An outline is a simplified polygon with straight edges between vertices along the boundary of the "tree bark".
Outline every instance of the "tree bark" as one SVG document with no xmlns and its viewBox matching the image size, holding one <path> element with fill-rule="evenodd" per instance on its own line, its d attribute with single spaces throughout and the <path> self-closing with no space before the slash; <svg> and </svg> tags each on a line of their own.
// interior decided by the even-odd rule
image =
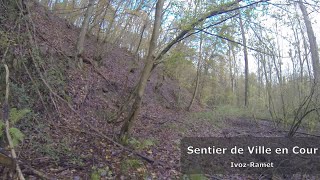
<svg viewBox="0 0 320 180">
<path fill-rule="evenodd" d="M 265 76 L 266 88 L 268 99 L 268 109 L 272 119 L 274 120 L 275 119 L 274 115 L 275 111 L 274 110 L 274 106 L 272 96 L 271 82 L 268 79 L 268 75 L 266 66 L 266 62 L 265 55 L 259 55 L 261 56 L 261 60 L 260 58 L 262 64 L 264 76 Z M 271 69 L 268 70 L 271 71 Z M 271 80 L 271 75 L 270 78 Z"/>
<path fill-rule="evenodd" d="M 244 93 L 245 97 L 245 107 L 248 107 L 249 102 L 248 98 L 249 90 L 248 73 L 249 75 L 248 64 L 248 59 L 247 44 L 245 34 L 241 14 L 239 10 L 239 17 L 240 27 L 242 38 L 242 42 L 244 46 L 243 49 L 245 65 L 245 95 Z"/>
<path fill-rule="evenodd" d="M 274 62 L 274 66 L 276 71 L 277 78 L 278 78 L 280 94 L 282 110 L 283 118 L 286 124 L 287 118 L 286 105 L 284 97 L 284 87 L 282 73 L 282 63 L 281 58 L 278 58 L 278 62 L 276 62 L 276 56 L 272 56 L 273 62 Z M 276 35 L 276 39 L 277 45 L 275 46 L 279 46 L 275 49 L 278 49 L 278 57 L 281 57 L 281 53 L 280 51 L 281 47 L 280 46 L 278 34 Z M 276 22 L 276 30 L 278 33 L 278 27 Z M 276 50 L 273 51 L 276 52 Z"/>
<path fill-rule="evenodd" d="M 319 84 L 320 80 L 320 72 L 319 57 L 318 48 L 316 39 L 309 16 L 305 6 L 302 1 L 303 0 L 299 0 L 299 6 L 301 10 L 303 17 L 305 25 L 306 25 L 307 33 L 309 41 L 311 54 L 312 62 L 313 67 L 314 79 L 317 84 Z"/>
<path fill-rule="evenodd" d="M 142 42 L 143 36 L 144 33 L 147 25 L 147 21 L 146 19 L 143 25 L 140 33 L 139 40 L 137 47 L 134 53 L 135 57 L 138 57 L 138 53 Z"/>
<path fill-rule="evenodd" d="M 197 65 L 197 72 L 196 83 L 194 92 L 190 103 L 188 107 L 188 111 L 190 111 L 193 103 L 197 95 L 197 93 L 199 85 L 200 76 L 201 70 L 202 52 L 202 35 L 200 32 L 200 38 L 199 53 L 199 57 Z"/>
<path fill-rule="evenodd" d="M 154 54 L 161 26 L 162 12 L 164 1 L 165 0 L 158 0 L 157 5 L 156 3 L 155 19 L 153 28 L 153 32 L 151 37 L 150 44 L 147 57 L 147 60 L 143 70 L 138 84 L 138 88 L 135 96 L 135 100 L 133 105 L 131 111 L 125 121 L 121 129 L 120 136 L 121 139 L 128 137 L 129 135 L 132 123 L 137 119 L 141 106 L 142 99 L 147 83 L 147 81 L 150 75 L 155 59 Z"/>
<path fill-rule="evenodd" d="M 78 38 L 77 45 L 76 59 L 76 63 L 78 61 L 80 69 L 83 65 L 83 58 L 82 58 L 84 46 L 84 42 L 87 31 L 89 24 L 90 17 L 92 13 L 93 9 L 93 7 L 95 0 L 89 0 L 88 7 L 85 14 L 84 19 L 82 23 L 81 30 Z"/>
</svg>

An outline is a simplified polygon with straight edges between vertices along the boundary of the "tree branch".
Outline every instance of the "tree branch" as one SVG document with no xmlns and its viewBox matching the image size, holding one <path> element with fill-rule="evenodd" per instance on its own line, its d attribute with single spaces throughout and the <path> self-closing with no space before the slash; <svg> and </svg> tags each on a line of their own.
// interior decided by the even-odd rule
<svg viewBox="0 0 320 180">
<path fill-rule="evenodd" d="M 164 54 L 165 54 L 178 42 L 188 33 L 193 30 L 194 30 L 195 27 L 205 20 L 214 16 L 230 12 L 238 10 L 244 8 L 249 7 L 262 2 L 267 2 L 270 0 L 262 0 L 243 6 L 232 8 L 231 7 L 235 5 L 239 5 L 237 4 L 243 0 L 236 0 L 232 2 L 225 5 L 219 9 L 218 10 L 214 10 L 205 15 L 194 22 L 190 24 L 189 28 L 186 29 L 181 32 L 180 33 L 180 34 L 176 36 L 176 38 L 169 43 L 155 58 L 155 61 L 153 69 L 159 64 L 162 62 L 161 60 Z"/>
<path fill-rule="evenodd" d="M 4 63 L 5 71 L 6 71 L 6 75 L 5 79 L 6 83 L 5 100 L 3 106 L 3 119 L 5 122 L 5 127 L 6 135 L 9 145 L 9 147 L 11 151 L 12 158 L 14 161 L 16 165 L 16 170 L 18 174 L 19 179 L 21 180 L 25 180 L 19 165 L 16 160 L 17 156 L 14 148 L 12 138 L 10 132 L 9 115 L 9 106 L 8 102 L 9 96 L 9 69 L 7 65 L 7 64 Z"/>
</svg>

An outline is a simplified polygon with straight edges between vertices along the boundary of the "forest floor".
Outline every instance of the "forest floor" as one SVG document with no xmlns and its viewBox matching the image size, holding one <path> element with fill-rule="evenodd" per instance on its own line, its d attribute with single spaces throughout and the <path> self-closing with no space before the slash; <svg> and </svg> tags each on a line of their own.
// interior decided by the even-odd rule
<svg viewBox="0 0 320 180">
<path fill-rule="evenodd" d="M 180 179 L 182 175 L 179 170 L 180 152 L 179 148 L 181 139 L 188 136 L 199 137 L 222 137 L 247 136 L 270 137 L 285 135 L 284 128 L 275 128 L 272 121 L 259 120 L 238 114 L 231 115 L 232 107 L 210 110 L 202 107 L 196 101 L 191 112 L 184 110 L 191 98 L 191 93 L 178 85 L 177 81 L 167 76 L 161 67 L 154 71 L 148 83 L 144 97 L 139 118 L 134 124 L 131 137 L 127 143 L 127 147 L 151 159 L 151 163 L 118 145 L 111 140 L 119 131 L 121 123 L 112 124 L 107 122 L 116 112 L 133 90 L 144 62 L 138 60 L 128 51 L 113 44 L 96 42 L 95 36 L 87 36 L 84 55 L 85 61 L 84 69 L 80 70 L 71 66 L 75 52 L 75 45 L 80 30 L 37 4 L 33 2 L 30 13 L 33 20 L 33 32 L 42 62 L 42 69 L 45 79 L 52 88 L 64 101 L 56 97 L 44 87 L 43 94 L 48 100 L 46 108 L 39 102 L 33 107 L 34 117 L 22 121 L 18 128 L 26 135 L 22 144 L 17 148 L 20 160 L 52 177 L 60 179 L 156 179 Z M 12 78 L 16 82 L 29 85 L 30 81 L 24 71 L 16 74 L 18 79 Z M 27 57 L 30 45 L 24 44 L 23 48 L 19 47 L 19 53 Z M 3 29 L 7 30 L 12 28 L 14 23 L 3 21 Z M 31 61 L 27 61 L 29 68 L 34 68 Z M 28 175 L 29 179 L 36 179 L 36 175 Z M 239 176 L 235 179 L 244 179 L 249 178 Z M 229 175 L 219 179 L 230 179 Z M 14 35 L 21 33 L 12 31 Z M 97 65 L 91 64 L 90 59 Z M 31 72 L 36 77 L 36 72 Z M 47 107 L 50 111 L 44 111 Z M 100 136 L 104 134 L 107 138 Z M 23 171 L 27 174 L 33 173 Z"/>
<path fill-rule="evenodd" d="M 256 120 L 252 118 L 231 116 L 214 110 L 215 111 L 185 113 L 185 111 L 166 114 L 160 118 L 151 114 L 142 116 L 135 126 L 132 137 L 129 141 L 127 146 L 153 160 L 153 163 L 149 163 L 142 158 L 124 150 L 105 139 L 101 138 L 93 133 L 92 135 L 75 131 L 73 143 L 69 144 L 72 149 L 69 153 L 76 154 L 79 158 L 72 162 L 68 156 L 58 162 L 54 165 L 51 157 L 32 160 L 35 168 L 38 168 L 48 173 L 52 176 L 61 179 L 86 179 L 94 177 L 97 179 L 179 179 L 184 175 L 180 173 L 180 142 L 183 137 L 233 137 L 242 136 L 265 137 L 280 137 L 286 135 L 285 128 L 275 127 L 273 122 L 265 120 Z M 240 175 L 211 176 L 211 179 L 256 179 L 256 176 Z M 59 136 L 62 139 L 66 138 L 62 134 L 71 134 L 70 129 L 74 129 L 68 125 L 69 128 Z"/>
<path fill-rule="evenodd" d="M 50 157 L 47 160 L 48 165 L 40 167 L 40 163 L 34 163 L 35 167 L 47 172 L 52 176 L 62 179 L 86 179 L 94 177 L 98 179 L 180 179 L 184 176 L 180 172 L 180 142 L 183 137 L 236 137 L 241 136 L 264 137 L 284 137 L 287 133 L 284 127 L 276 127 L 272 121 L 264 120 L 256 120 L 252 118 L 231 116 L 230 118 L 228 114 L 222 114 L 218 111 L 213 111 L 189 113 L 184 112 L 167 114 L 161 118 L 151 115 L 142 117 L 135 126 L 133 135 L 128 144 L 129 147 L 149 158 L 155 161 L 150 163 L 139 157 L 116 146 L 109 141 L 94 135 L 83 134 L 76 132 L 77 142 L 73 143 L 72 148 L 72 153 L 82 157 L 76 162 L 79 164 L 70 163 L 70 159 L 66 157 L 65 161 L 60 161 L 58 167 L 52 168 L 47 168 L 53 165 Z M 225 175 L 221 176 L 211 176 L 211 179 L 257 179 L 257 176 L 243 175 Z M 65 133 L 71 133 L 68 129 Z M 277 179 L 284 179 L 278 176 Z M 269 178 L 259 178 L 263 180 Z M 62 164 L 68 162 L 70 164 Z M 65 138 L 61 135 L 60 138 Z"/>
</svg>

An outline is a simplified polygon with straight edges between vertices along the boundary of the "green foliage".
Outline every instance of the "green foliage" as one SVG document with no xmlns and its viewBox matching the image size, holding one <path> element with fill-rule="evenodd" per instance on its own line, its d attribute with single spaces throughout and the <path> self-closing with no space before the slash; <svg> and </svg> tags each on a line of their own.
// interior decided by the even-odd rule
<svg viewBox="0 0 320 180">
<path fill-rule="evenodd" d="M 202 174 L 191 174 L 189 175 L 183 175 L 182 179 L 185 180 L 207 180 L 208 178 Z"/>
<path fill-rule="evenodd" d="M 3 132 L 3 128 L 4 130 L 5 126 L 1 119 L 0 120 L 1 120 L 0 123 L 0 139 L 1 139 L 4 133 Z"/>
<path fill-rule="evenodd" d="M 173 130 L 171 131 L 176 131 L 181 133 L 184 134 L 186 133 L 188 129 L 184 126 L 182 126 L 176 123 L 168 123 L 164 126 L 166 126 L 166 128 Z"/>
<path fill-rule="evenodd" d="M 1 6 L 6 8 L 0 8 L 0 11 L 4 11 L 6 13 L 1 13 L 0 18 L 0 23 L 1 21 L 6 19 L 13 22 L 17 19 L 18 16 L 19 18 L 19 11 L 20 13 L 19 9 L 18 4 L 16 1 L 1 1 Z"/>
<path fill-rule="evenodd" d="M 155 141 L 150 139 L 147 139 L 142 141 L 142 145 L 143 149 L 148 148 L 152 146 L 156 145 Z"/>
<path fill-rule="evenodd" d="M 17 107 L 21 108 L 25 108 L 32 107 L 33 103 L 34 105 L 35 100 L 32 96 L 28 90 L 33 89 L 34 88 L 27 86 L 27 87 L 24 85 L 18 85 L 14 83 L 11 83 L 11 102 L 17 106 Z"/>
<path fill-rule="evenodd" d="M 50 69 L 47 71 L 46 77 L 47 75 L 47 80 L 52 84 L 58 89 L 59 88 L 63 88 L 65 85 L 65 77 L 66 77 L 59 67 L 55 67 Z"/>
<path fill-rule="evenodd" d="M 198 119 L 209 120 L 215 122 L 215 124 L 219 123 L 219 122 L 223 123 L 226 118 L 236 118 L 234 117 L 241 118 L 239 117 L 249 118 L 253 117 L 253 115 L 251 111 L 249 109 L 245 108 L 241 108 L 234 106 L 229 105 L 225 105 L 223 106 L 219 106 L 212 110 L 213 111 L 201 112 L 197 112 L 192 114 L 192 118 Z"/>
<path fill-rule="evenodd" d="M 14 124 L 18 123 L 18 122 L 28 114 L 32 111 L 29 109 L 25 109 L 17 110 L 16 108 L 12 108 L 10 111 L 10 116 L 9 118 L 11 123 Z"/>
<path fill-rule="evenodd" d="M 9 35 L 6 31 L 2 31 L 0 28 L 0 38 L 1 36 L 0 43 L 0 49 L 6 49 L 9 45 L 13 43 L 13 42 L 14 41 L 10 40 Z"/>
<path fill-rule="evenodd" d="M 50 133 L 48 133 L 49 129 L 49 125 L 45 122 L 41 116 L 37 114 L 35 114 L 32 119 L 28 123 L 24 123 L 24 128 L 26 132 L 28 132 L 29 133 L 25 135 L 27 139 L 31 139 L 32 141 L 33 142 L 28 144 L 28 149 L 32 152 L 36 152 L 40 154 L 40 156 L 43 156 L 50 157 L 50 161 L 51 161 L 57 165 L 60 161 L 62 158 L 64 163 L 77 164 L 75 165 L 80 166 L 82 165 L 82 161 L 81 157 L 77 155 L 72 152 L 68 141 L 64 139 L 58 142 L 53 139 Z"/>
<path fill-rule="evenodd" d="M 70 101 L 71 99 L 67 93 L 66 92 L 66 80 L 67 76 L 65 72 L 66 68 L 66 62 L 63 62 L 59 61 L 59 63 L 51 64 L 50 65 L 45 75 L 47 81 L 54 90 L 56 92 L 67 100 Z M 41 61 L 43 61 L 42 59 Z"/>
<path fill-rule="evenodd" d="M 133 158 L 131 159 L 127 159 L 124 161 L 122 161 L 121 166 L 121 170 L 124 172 L 126 172 L 131 169 L 135 169 L 135 170 L 144 166 L 143 162 L 142 161 L 138 159 Z"/>
<path fill-rule="evenodd" d="M 100 180 L 100 178 L 105 176 L 109 178 L 113 177 L 112 176 L 112 172 L 108 166 L 100 168 L 98 168 L 94 166 L 92 168 L 92 172 L 90 178 L 92 180 Z"/>
<path fill-rule="evenodd" d="M 91 175 L 90 179 L 93 180 L 100 180 L 100 176 L 98 172 L 97 171 L 93 171 L 91 174 Z"/>
<path fill-rule="evenodd" d="M 12 126 L 16 125 L 21 120 L 26 117 L 27 114 L 31 112 L 32 111 L 28 109 L 24 109 L 18 110 L 16 108 L 12 108 L 10 111 L 9 117 L 9 121 Z M 17 128 L 13 127 L 10 127 L 9 131 L 11 136 L 12 136 L 13 145 L 15 146 L 19 144 L 19 142 L 22 142 L 24 138 L 25 135 Z M 4 121 L 0 119 L 0 138 L 2 138 L 4 133 L 5 128 L 5 124 L 1 121 Z"/>
<path fill-rule="evenodd" d="M 193 57 L 195 53 L 195 50 L 183 44 L 177 44 L 176 46 L 166 58 L 165 63 L 164 61 L 165 73 L 166 75 L 178 81 L 180 86 L 181 86 L 188 89 L 192 88 L 192 84 L 191 82 L 193 81 L 196 74 L 196 70 L 192 61 Z"/>
<path fill-rule="evenodd" d="M 141 150 L 147 149 L 151 147 L 152 146 L 156 145 L 156 141 L 153 139 L 149 139 L 139 140 L 135 138 L 131 137 L 128 139 L 127 140 L 126 144 L 132 146 L 134 149 Z"/>
<path fill-rule="evenodd" d="M 16 128 L 10 128 L 9 130 L 12 137 L 13 145 L 14 146 L 18 145 L 20 141 L 21 142 L 22 142 L 24 138 L 25 135 L 18 129 Z"/>
<path fill-rule="evenodd" d="M 44 135 L 41 140 L 46 142 L 41 144 L 39 143 L 33 145 L 35 149 L 39 152 L 45 155 L 50 157 L 58 164 L 63 158 L 63 161 L 78 166 L 84 166 L 83 161 L 81 157 L 77 154 L 76 154 L 72 151 L 70 143 L 68 139 L 66 138 L 62 139 L 62 140 L 58 142 L 54 141 L 50 135 Z"/>
<path fill-rule="evenodd" d="M 62 139 L 57 139 L 51 135 L 50 130 L 50 125 L 46 122 L 42 116 L 38 114 L 34 114 L 31 120 L 27 122 L 20 122 L 24 124 L 23 128 L 27 134 L 25 134 L 26 138 L 31 140 L 28 144 L 28 149 L 32 152 L 36 152 L 42 156 L 50 157 L 50 161 L 58 165 L 61 161 L 65 164 L 74 165 L 80 167 L 84 165 L 83 156 L 73 151 L 71 143 L 73 143 L 73 139 L 68 134 L 64 134 Z"/>
<path fill-rule="evenodd" d="M 305 123 L 307 123 L 307 127 L 310 133 L 314 132 L 316 129 L 319 123 L 318 119 L 314 118 L 309 118 L 307 122 Z"/>
</svg>

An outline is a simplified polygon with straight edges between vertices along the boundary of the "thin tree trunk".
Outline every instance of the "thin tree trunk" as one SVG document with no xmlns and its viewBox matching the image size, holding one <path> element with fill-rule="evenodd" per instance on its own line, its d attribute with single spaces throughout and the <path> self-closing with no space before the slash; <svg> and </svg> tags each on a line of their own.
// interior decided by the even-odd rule
<svg viewBox="0 0 320 180">
<path fill-rule="evenodd" d="M 298 59 L 300 67 L 300 80 L 297 84 L 298 93 L 299 97 L 299 102 L 300 102 L 302 95 L 303 92 L 301 86 L 303 86 L 303 81 L 304 77 L 302 76 L 304 76 L 303 71 L 304 67 L 303 69 L 304 62 L 302 57 L 302 53 L 300 47 L 300 43 L 301 45 L 300 40 L 298 34 L 298 30 L 295 28 L 293 22 L 292 24 L 292 28 L 295 40 L 297 52 L 298 54 Z M 292 64 L 294 64 L 294 57 L 291 57 L 292 60 Z M 293 74 L 295 77 L 295 68 L 293 68 Z"/>
<path fill-rule="evenodd" d="M 274 107 L 272 98 L 271 89 L 271 84 L 268 79 L 268 75 L 266 67 L 266 60 L 264 56 L 262 55 L 261 54 L 261 58 L 263 69 L 264 74 L 266 83 L 266 88 L 268 96 L 268 106 L 269 112 L 270 114 L 272 119 L 274 119 Z M 271 80 L 271 75 L 270 78 Z"/>
<path fill-rule="evenodd" d="M 129 136 L 131 127 L 133 123 L 137 118 L 141 107 L 142 98 L 147 84 L 147 81 L 150 75 L 155 59 L 154 54 L 161 26 L 162 12 L 164 1 L 165 0 L 158 0 L 156 7 L 155 18 L 153 29 L 152 38 L 151 36 L 150 44 L 147 57 L 147 60 L 143 70 L 138 84 L 138 88 L 135 96 L 135 100 L 132 107 L 131 111 L 125 121 L 121 129 L 120 136 L 121 139 L 124 139 Z"/>
<path fill-rule="evenodd" d="M 107 4 L 107 6 L 105 8 L 104 13 L 99 24 L 99 28 L 97 34 L 97 42 L 99 42 L 101 29 L 102 27 L 102 25 L 105 19 L 106 13 L 107 15 L 108 9 L 109 7 L 112 2 L 113 1 L 109 1 Z"/>
<path fill-rule="evenodd" d="M 11 151 L 12 158 L 13 158 L 15 162 L 16 170 L 17 171 L 19 180 L 25 180 L 19 165 L 17 161 L 17 156 L 14 147 L 12 138 L 9 129 L 10 131 L 9 118 L 9 101 L 8 103 L 9 95 L 9 86 L 10 88 L 9 79 L 9 69 L 7 65 L 3 59 L 2 63 L 3 62 L 5 68 L 6 74 L 5 81 L 6 79 L 6 87 L 5 100 L 3 106 L 3 117 L 2 117 L 5 122 L 5 129 L 6 135 L 9 145 L 9 147 Z"/>
<path fill-rule="evenodd" d="M 147 25 L 147 21 L 146 19 L 141 30 L 140 36 L 139 37 L 139 41 L 136 49 L 134 53 L 135 57 L 137 57 L 141 44 L 142 43 L 143 35 Z"/>
<path fill-rule="evenodd" d="M 109 24 L 108 23 L 108 27 L 105 33 L 105 36 L 103 42 L 107 42 L 107 38 L 108 40 L 109 36 L 111 33 L 110 33 L 115 21 L 116 17 L 117 17 L 117 13 L 124 2 L 124 0 L 121 0 L 118 4 L 118 5 L 113 14 L 113 18 Z"/>
<path fill-rule="evenodd" d="M 308 47 L 305 35 L 304 36 L 304 32 L 303 30 L 300 22 L 298 19 L 299 23 L 300 31 L 302 36 L 301 36 L 302 38 L 304 50 L 303 63 L 305 60 L 308 71 L 308 75 L 311 82 L 312 81 L 311 70 L 308 58 Z"/>
<path fill-rule="evenodd" d="M 199 84 L 201 69 L 202 53 L 202 33 L 200 33 L 200 40 L 199 53 L 199 57 L 197 65 L 197 74 L 196 81 L 195 90 L 194 90 L 192 98 L 190 103 L 188 107 L 188 111 L 190 111 L 193 103 L 197 95 L 198 87 L 199 89 Z"/>
<path fill-rule="evenodd" d="M 76 58 L 76 62 L 78 61 L 80 69 L 83 65 L 83 58 L 82 58 L 84 47 L 84 42 L 87 31 L 89 24 L 89 20 L 93 10 L 93 7 L 95 0 L 89 0 L 88 8 L 87 8 L 82 25 L 79 37 L 78 38 L 77 47 Z"/>
<path fill-rule="evenodd" d="M 234 71 L 235 71 L 233 64 L 234 64 L 233 60 L 234 60 L 233 56 L 234 56 L 233 52 L 233 48 L 231 43 L 229 43 L 227 44 L 229 49 L 228 52 L 229 68 L 230 73 L 231 89 L 233 95 L 235 91 L 234 83 L 235 84 L 235 76 L 234 73 L 235 75 Z M 231 54 L 232 52 L 232 56 Z"/>
<path fill-rule="evenodd" d="M 258 68 L 257 66 L 258 81 L 258 96 L 260 99 L 261 95 L 261 88 L 262 84 L 261 71 L 260 62 L 258 59 L 257 64 Z"/>
<path fill-rule="evenodd" d="M 312 60 L 313 69 L 314 77 L 316 83 L 319 84 L 320 80 L 320 73 L 319 56 L 317 42 L 314 33 L 311 22 L 309 18 L 308 13 L 305 6 L 301 0 L 299 0 L 299 6 L 303 15 L 304 21 L 306 26 L 308 38 L 309 40 L 311 54 Z"/>
<path fill-rule="evenodd" d="M 244 29 L 241 15 L 240 10 L 239 12 L 240 29 L 241 31 L 242 39 L 244 47 L 243 48 L 244 55 L 245 67 L 245 107 L 248 107 L 249 103 L 248 97 L 249 91 L 249 84 L 248 77 L 249 79 L 248 74 L 249 73 L 248 66 L 248 58 L 247 45 L 246 40 L 245 33 Z"/>
<path fill-rule="evenodd" d="M 273 58 L 275 68 L 277 76 L 279 83 L 281 102 L 282 108 L 283 120 L 286 121 L 287 115 L 286 110 L 286 106 L 284 98 L 283 89 L 283 83 L 282 70 L 281 66 L 282 62 L 281 63 L 281 58 L 279 58 L 279 60 L 280 61 L 276 62 L 276 56 L 271 57 Z M 276 37 L 278 48 L 278 57 L 279 57 L 281 57 L 280 49 L 280 45 L 278 37 L 278 34 Z M 278 31 L 277 24 L 276 25 L 276 31 Z"/>
</svg>

